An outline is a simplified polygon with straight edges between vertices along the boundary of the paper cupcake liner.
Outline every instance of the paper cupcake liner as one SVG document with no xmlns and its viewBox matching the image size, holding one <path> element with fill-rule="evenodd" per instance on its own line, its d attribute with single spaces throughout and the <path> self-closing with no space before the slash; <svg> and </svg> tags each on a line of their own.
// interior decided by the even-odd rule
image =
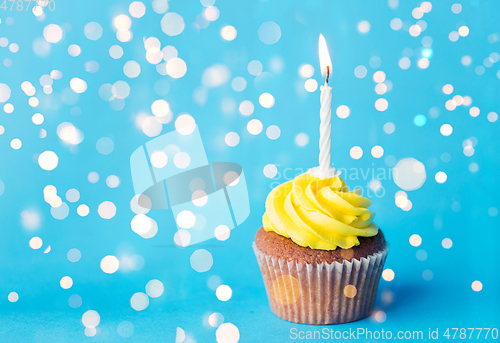
<svg viewBox="0 0 500 343">
<path fill-rule="evenodd" d="M 270 305 L 272 312 L 278 317 L 291 322 L 306 324 L 339 324 L 355 321 L 368 316 L 373 309 L 377 293 L 378 284 L 389 248 L 358 260 L 328 263 L 324 262 L 320 264 L 301 263 L 294 260 L 290 261 L 268 255 L 260 251 L 253 242 L 253 247 L 262 273 Z"/>
</svg>

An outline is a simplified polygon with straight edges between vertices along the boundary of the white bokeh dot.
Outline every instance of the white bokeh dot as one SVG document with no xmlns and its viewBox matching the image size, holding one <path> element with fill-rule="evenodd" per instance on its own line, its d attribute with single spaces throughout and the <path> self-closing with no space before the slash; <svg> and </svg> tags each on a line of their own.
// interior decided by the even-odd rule
<svg viewBox="0 0 500 343">
<path fill-rule="evenodd" d="M 261 121 L 257 119 L 253 119 L 248 122 L 247 127 L 248 132 L 253 135 L 257 135 L 261 133 L 263 128 L 263 125 Z"/>
<path fill-rule="evenodd" d="M 159 280 L 155 279 L 149 281 L 146 285 L 146 293 L 149 297 L 153 298 L 157 298 L 161 296 L 162 295 L 164 291 L 164 287 L 163 283 Z"/>
<path fill-rule="evenodd" d="M 66 289 L 72 288 L 73 282 L 72 278 L 68 276 L 65 276 L 61 278 L 60 283 L 61 288 Z"/>
<path fill-rule="evenodd" d="M 265 166 L 263 170 L 264 175 L 268 178 L 273 178 L 277 175 L 278 171 L 277 167 L 273 164 L 269 164 Z"/>
<path fill-rule="evenodd" d="M 35 250 L 40 249 L 42 247 L 43 243 L 42 239 L 39 237 L 34 237 L 30 239 L 29 244 L 30 248 L 31 248 Z"/>
<path fill-rule="evenodd" d="M 251 115 L 254 111 L 254 107 L 253 103 L 249 100 L 245 100 L 241 102 L 239 106 L 239 110 L 242 115 L 247 116 Z"/>
<path fill-rule="evenodd" d="M 94 337 L 97 333 L 97 329 L 94 327 L 87 327 L 84 329 L 84 333 L 86 337 Z"/>
<path fill-rule="evenodd" d="M 190 263 L 192 268 L 196 271 L 200 273 L 206 272 L 206 271 L 210 270 L 213 264 L 213 259 L 212 254 L 208 251 L 204 249 L 199 249 L 194 251 L 190 258 Z"/>
<path fill-rule="evenodd" d="M 150 159 L 151 161 L 152 166 L 156 168 L 162 168 L 166 166 L 168 162 L 168 158 L 167 154 L 163 151 L 154 151 L 151 155 Z"/>
<path fill-rule="evenodd" d="M 448 249 L 450 249 L 452 247 L 453 243 L 451 239 L 449 238 L 445 238 L 442 240 L 442 244 L 443 248 Z"/>
<path fill-rule="evenodd" d="M 222 314 L 217 312 L 215 312 L 210 315 L 208 319 L 209 325 L 213 327 L 217 327 L 223 323 L 224 322 L 224 318 Z"/>
<path fill-rule="evenodd" d="M 178 14 L 174 12 L 167 12 L 161 20 L 161 28 L 164 33 L 169 36 L 176 36 L 182 33 L 185 27 L 184 18 Z"/>
<path fill-rule="evenodd" d="M 259 97 L 259 102 L 261 106 L 268 109 L 273 107 L 275 103 L 275 99 L 272 94 L 268 93 L 262 93 Z"/>
<path fill-rule="evenodd" d="M 57 43 L 62 40 L 63 35 L 63 31 L 61 27 L 55 24 L 49 24 L 44 28 L 43 33 L 44 38 L 50 43 Z"/>
<path fill-rule="evenodd" d="M 443 183 L 447 181 L 447 174 L 445 172 L 441 171 L 440 171 L 435 174 L 435 178 L 436 182 L 441 183 Z"/>
<path fill-rule="evenodd" d="M 263 43 L 267 45 L 271 45 L 277 43 L 281 37 L 281 29 L 279 25 L 272 21 L 269 21 L 265 22 L 259 27 L 258 32 L 258 36 L 259 38 Z"/>
<path fill-rule="evenodd" d="M 365 66 L 361 65 L 360 65 L 355 68 L 354 73 L 357 78 L 361 79 L 365 77 L 366 77 L 367 73 L 367 68 Z"/>
<path fill-rule="evenodd" d="M 296 145 L 300 146 L 301 147 L 306 146 L 309 142 L 309 136 L 305 133 L 300 133 L 295 136 L 295 141 Z"/>
<path fill-rule="evenodd" d="M 220 14 L 220 12 L 218 8 L 214 6 L 208 6 L 203 13 L 206 19 L 210 21 L 215 21 L 219 18 Z"/>
<path fill-rule="evenodd" d="M 306 80 L 304 84 L 304 88 L 309 92 L 314 92 L 317 90 L 318 86 L 318 82 L 314 79 L 311 78 L 311 79 Z"/>
<path fill-rule="evenodd" d="M 459 3 L 454 3 L 451 7 L 451 11 L 455 14 L 459 14 L 462 10 L 462 5 Z"/>
<path fill-rule="evenodd" d="M 472 289 L 477 292 L 481 291 L 483 287 L 482 283 L 479 281 L 477 280 L 473 282 L 471 286 Z"/>
<path fill-rule="evenodd" d="M 214 231 L 214 234 L 217 240 L 222 241 L 223 241 L 227 240 L 230 236 L 230 229 L 225 225 L 220 225 L 216 227 Z"/>
<path fill-rule="evenodd" d="M 444 124 L 440 127 L 440 131 L 443 136 L 449 136 L 451 135 L 453 131 L 453 127 L 449 124 Z"/>
<path fill-rule="evenodd" d="M 73 248 L 69 250 L 67 254 L 67 258 L 69 261 L 74 263 L 79 261 L 81 258 L 81 254 L 80 250 L 76 249 L 77 248 Z"/>
<path fill-rule="evenodd" d="M 100 24 L 96 22 L 90 22 L 84 26 L 84 33 L 86 37 L 90 40 L 97 40 L 102 36 L 103 30 Z"/>
<path fill-rule="evenodd" d="M 308 64 L 304 64 L 299 67 L 299 75 L 304 78 L 309 78 L 313 76 L 314 74 L 314 68 L 312 65 Z"/>
<path fill-rule="evenodd" d="M 11 302 L 17 302 L 19 300 L 19 296 L 17 292 L 10 292 L 8 295 L 8 301 Z"/>
<path fill-rule="evenodd" d="M 222 38 L 227 41 L 231 41 L 235 39 L 237 35 L 237 31 L 234 27 L 230 25 L 227 25 L 223 27 L 220 32 Z"/>
<path fill-rule="evenodd" d="M 369 33 L 371 25 L 370 24 L 368 21 L 362 21 L 358 23 L 358 31 L 363 34 Z"/>
<path fill-rule="evenodd" d="M 120 180 L 118 176 L 114 175 L 109 175 L 106 179 L 106 185 L 110 188 L 117 188 L 120 184 Z"/>
<path fill-rule="evenodd" d="M 262 64 L 260 61 L 256 60 L 252 60 L 252 61 L 248 63 L 247 68 L 248 71 L 251 75 L 256 76 L 260 74 L 262 72 L 263 68 Z"/>
<path fill-rule="evenodd" d="M 175 79 L 177 79 L 181 78 L 185 75 L 187 71 L 187 67 L 186 62 L 182 59 L 178 57 L 175 57 L 168 60 L 166 66 L 166 71 L 169 76 Z"/>
<path fill-rule="evenodd" d="M 204 190 L 195 190 L 192 195 L 191 198 L 191 200 L 195 206 L 202 207 L 207 204 L 208 200 L 208 196 Z"/>
<path fill-rule="evenodd" d="M 274 140 L 278 139 L 280 137 L 281 133 L 281 132 L 280 128 L 276 125 L 270 125 L 266 130 L 266 134 L 269 139 Z"/>
<path fill-rule="evenodd" d="M 22 141 L 20 139 L 16 138 L 14 139 L 12 139 L 10 143 L 11 148 L 15 150 L 19 150 L 22 146 Z"/>
<path fill-rule="evenodd" d="M 382 277 L 384 280 L 389 282 L 393 280 L 395 276 L 395 274 L 393 270 L 391 269 L 384 269 L 382 273 Z"/>
<path fill-rule="evenodd" d="M 146 9 L 145 4 L 140 1 L 133 1 L 129 6 L 129 12 L 132 17 L 137 18 L 144 16 Z"/>
<path fill-rule="evenodd" d="M 40 113 L 35 113 L 32 117 L 32 122 L 36 125 L 41 125 L 44 121 L 44 116 Z"/>
<path fill-rule="evenodd" d="M 100 316 L 97 311 L 93 310 L 88 310 L 83 314 L 82 318 L 82 322 L 84 326 L 94 328 L 99 325 L 100 321 Z"/>
<path fill-rule="evenodd" d="M 393 179 L 397 186 L 404 190 L 409 191 L 419 189 L 424 183 L 427 177 L 425 167 L 423 163 L 413 158 L 403 158 L 394 166 L 392 171 Z"/>
<path fill-rule="evenodd" d="M 412 234 L 409 239 L 409 243 L 413 246 L 416 247 L 420 246 L 422 242 L 422 238 L 417 234 Z"/>
<path fill-rule="evenodd" d="M 337 116 L 342 119 L 346 119 L 350 114 L 350 110 L 348 106 L 344 105 L 340 105 L 337 109 L 336 112 Z"/>
<path fill-rule="evenodd" d="M 77 211 L 78 215 L 84 217 L 88 215 L 90 211 L 88 206 L 84 204 L 82 204 L 78 206 Z"/>
<path fill-rule="evenodd" d="M 388 101 L 386 99 L 382 98 L 378 99 L 377 99 L 375 103 L 375 108 L 379 111 L 383 111 L 387 110 L 388 106 Z"/>
<path fill-rule="evenodd" d="M 113 202 L 109 201 L 104 201 L 99 205 L 98 209 L 98 213 L 101 218 L 106 219 L 110 219 L 114 217 L 116 213 L 116 207 Z"/>
<path fill-rule="evenodd" d="M 146 309 L 149 305 L 149 299 L 148 295 L 142 292 L 138 292 L 134 294 L 133 294 L 130 300 L 131 307 L 135 310 L 137 311 L 141 311 Z"/>
<path fill-rule="evenodd" d="M 216 292 L 216 297 L 221 301 L 228 301 L 232 296 L 232 289 L 227 285 L 221 285 L 217 287 Z"/>
<path fill-rule="evenodd" d="M 240 136 L 235 132 L 229 132 L 225 137 L 225 142 L 228 146 L 233 147 L 237 146 L 239 144 L 240 140 Z"/>
<path fill-rule="evenodd" d="M 393 30 L 397 31 L 401 29 L 403 24 L 402 20 L 399 18 L 395 18 L 390 21 L 390 26 Z"/>
<path fill-rule="evenodd" d="M 142 121 L 141 128 L 142 130 L 144 134 L 145 134 L 149 137 L 155 137 L 159 135 L 162 131 L 163 130 L 163 126 L 161 120 L 155 116 L 148 116 Z"/>
<path fill-rule="evenodd" d="M 114 256 L 110 255 L 103 257 L 100 263 L 100 268 L 101 266 L 102 271 L 108 274 L 112 274 L 116 272 L 119 268 L 119 259 Z"/>
<path fill-rule="evenodd" d="M 177 215 L 176 220 L 178 226 L 183 229 L 189 229 L 193 227 L 195 225 L 196 221 L 196 217 L 192 212 L 187 210 L 183 210 Z"/>
<path fill-rule="evenodd" d="M 182 114 L 176 119 L 175 124 L 176 131 L 182 135 L 189 135 L 195 131 L 196 127 L 196 123 L 194 119 L 191 115 L 187 114 Z"/>
<path fill-rule="evenodd" d="M 362 157 L 363 153 L 363 152 L 362 148 L 358 146 L 355 146 L 350 149 L 350 153 L 351 158 L 356 159 L 360 159 Z"/>
<path fill-rule="evenodd" d="M 126 76 L 130 78 L 134 78 L 138 77 L 141 72 L 141 68 L 138 62 L 134 61 L 135 60 L 131 60 L 126 62 L 123 68 L 123 71 Z"/>
<path fill-rule="evenodd" d="M 191 240 L 191 236 L 189 232 L 186 230 L 178 230 L 174 235 L 174 240 L 175 244 L 181 247 L 184 247 L 188 246 Z"/>
<path fill-rule="evenodd" d="M 380 146 L 375 146 L 371 149 L 371 153 L 374 158 L 380 158 L 382 157 L 384 153 L 384 149 Z"/>
<path fill-rule="evenodd" d="M 87 83 L 85 80 L 78 78 L 75 77 L 70 80 L 70 87 L 75 93 L 79 94 L 84 93 L 87 89 Z"/>
<path fill-rule="evenodd" d="M 176 154 L 175 153 L 173 161 L 175 166 L 180 169 L 185 169 L 189 166 L 191 162 L 191 158 L 188 153 L 184 152 L 180 152 Z"/>
<path fill-rule="evenodd" d="M 489 112 L 487 115 L 487 120 L 490 122 L 496 122 L 498 119 L 498 114 L 495 112 Z"/>
<path fill-rule="evenodd" d="M 401 69 L 406 70 L 410 68 L 411 64 L 411 60 L 407 57 L 404 57 L 399 60 L 399 65 Z"/>
<path fill-rule="evenodd" d="M 232 80 L 231 85 L 233 90 L 237 92 L 240 92 L 246 89 L 247 83 L 247 81 L 242 77 L 236 77 Z"/>
<path fill-rule="evenodd" d="M 234 324 L 230 323 L 222 323 L 218 328 L 216 331 L 216 337 L 217 343 L 235 343 L 239 342 L 240 338 L 240 335 L 239 330 Z"/>
<path fill-rule="evenodd" d="M 229 186 L 234 186 L 238 184 L 239 182 L 239 175 L 237 172 L 233 171 L 229 171 L 224 174 L 223 179 L 224 183 Z"/>
<path fill-rule="evenodd" d="M 48 150 L 41 153 L 38 158 L 38 163 L 41 168 L 47 171 L 49 171 L 53 170 L 57 167 L 59 160 L 58 156 L 52 151 L 48 151 Z"/>
</svg>

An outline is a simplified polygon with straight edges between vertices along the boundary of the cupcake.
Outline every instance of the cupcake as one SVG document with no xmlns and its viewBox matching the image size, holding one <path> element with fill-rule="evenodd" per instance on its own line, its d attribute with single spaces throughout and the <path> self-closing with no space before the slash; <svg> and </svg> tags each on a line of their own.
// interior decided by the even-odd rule
<svg viewBox="0 0 500 343">
<path fill-rule="evenodd" d="M 374 214 L 368 210 L 371 202 L 360 194 L 360 190 L 349 191 L 343 180 L 338 176 L 323 178 L 315 177 L 313 172 L 309 171 L 273 189 L 266 199 L 266 211 L 263 217 L 263 227 L 258 230 L 253 246 L 262 274 L 271 309 L 278 317 L 288 321 L 305 324 L 339 324 L 355 321 L 368 316 L 373 309 L 380 277 L 388 251 L 388 246 L 382 232 L 373 222 Z"/>
</svg>

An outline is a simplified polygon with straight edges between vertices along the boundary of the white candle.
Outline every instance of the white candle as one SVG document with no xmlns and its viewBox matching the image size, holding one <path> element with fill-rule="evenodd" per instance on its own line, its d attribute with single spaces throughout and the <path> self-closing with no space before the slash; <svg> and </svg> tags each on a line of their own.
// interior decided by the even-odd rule
<svg viewBox="0 0 500 343">
<path fill-rule="evenodd" d="M 319 161 L 320 171 L 326 171 L 330 168 L 331 158 L 331 112 L 332 94 L 332 90 L 325 79 L 325 84 L 321 88 L 320 103 L 321 101 L 320 118 L 321 119 L 320 126 L 320 137 L 319 144 L 320 148 Z"/>
<path fill-rule="evenodd" d="M 331 155 L 330 151 L 331 147 L 331 113 L 332 93 L 332 89 L 328 84 L 329 75 L 332 68 L 332 64 L 325 40 L 322 34 L 320 34 L 319 41 L 319 52 L 321 71 L 322 75 L 326 77 L 324 86 L 321 87 L 320 103 L 321 101 L 320 116 L 321 121 L 320 126 L 320 136 L 319 145 L 320 149 L 319 160 L 319 174 L 326 178 L 326 174 L 331 174 L 332 170 L 330 166 L 331 162 Z"/>
</svg>

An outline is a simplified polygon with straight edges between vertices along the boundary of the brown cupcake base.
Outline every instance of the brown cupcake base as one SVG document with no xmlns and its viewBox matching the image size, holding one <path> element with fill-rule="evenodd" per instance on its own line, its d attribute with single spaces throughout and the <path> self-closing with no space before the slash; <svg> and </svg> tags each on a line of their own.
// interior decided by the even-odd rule
<svg viewBox="0 0 500 343">
<path fill-rule="evenodd" d="M 360 244 L 349 249 L 324 250 L 312 249 L 308 247 L 299 246 L 290 239 L 282 236 L 272 231 L 266 231 L 261 227 L 257 232 L 255 239 L 255 243 L 261 251 L 269 255 L 290 260 L 295 260 L 299 262 L 310 263 L 315 264 L 324 262 L 331 263 L 335 261 L 341 263 L 345 260 L 351 261 L 353 258 L 359 260 L 363 257 L 366 257 L 384 249 L 386 245 L 385 236 L 380 229 L 376 236 L 370 237 L 358 237 Z"/>
<path fill-rule="evenodd" d="M 338 324 L 352 322 L 368 316 L 373 309 L 380 277 L 387 254 L 388 248 L 380 231 L 378 236 L 372 237 L 379 243 L 367 244 L 372 247 L 378 245 L 379 249 L 375 251 L 361 247 L 362 251 L 371 252 L 359 258 L 343 259 L 332 258 L 342 253 L 338 248 L 335 255 L 330 251 L 315 250 L 298 246 L 289 239 L 280 236 L 272 232 L 261 233 L 262 228 L 257 235 L 256 240 L 253 246 L 263 277 L 271 309 L 278 317 L 291 322 L 306 324 Z M 272 254 L 267 249 L 274 245 L 262 244 L 267 234 L 273 234 L 291 242 L 296 248 L 308 249 L 314 252 L 327 253 L 331 257 L 330 262 L 321 261 L 314 254 L 292 255 L 296 252 L 285 253 L 288 249 L 281 250 Z"/>
</svg>

